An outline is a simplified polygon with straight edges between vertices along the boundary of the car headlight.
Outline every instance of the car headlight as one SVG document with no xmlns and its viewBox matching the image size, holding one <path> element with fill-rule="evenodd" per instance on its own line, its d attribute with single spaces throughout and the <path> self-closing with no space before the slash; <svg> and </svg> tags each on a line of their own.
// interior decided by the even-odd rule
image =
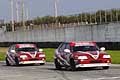
<svg viewBox="0 0 120 80">
<path fill-rule="evenodd" d="M 46 55 L 43 54 L 39 55 L 39 57 L 46 57 L 44 56 Z"/>
<path fill-rule="evenodd" d="M 111 56 L 109 55 L 103 55 L 103 58 L 111 58 Z"/>
<path fill-rule="evenodd" d="M 27 55 L 21 55 L 20 58 L 25 59 L 27 58 Z"/>
<path fill-rule="evenodd" d="M 88 59 L 88 57 L 86 56 L 79 56 L 78 59 Z"/>
</svg>

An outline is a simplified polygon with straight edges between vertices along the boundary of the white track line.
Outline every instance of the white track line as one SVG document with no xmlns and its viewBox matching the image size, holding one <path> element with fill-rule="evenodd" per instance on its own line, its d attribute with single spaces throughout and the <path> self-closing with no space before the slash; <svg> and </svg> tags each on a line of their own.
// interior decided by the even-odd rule
<svg viewBox="0 0 120 80">
<path fill-rule="evenodd" d="M 120 79 L 120 77 L 100 77 L 102 78 L 97 78 L 93 79 L 95 78 L 89 79 L 82 79 L 85 80 L 106 80 L 104 79 L 111 80 L 116 79 Z"/>
</svg>

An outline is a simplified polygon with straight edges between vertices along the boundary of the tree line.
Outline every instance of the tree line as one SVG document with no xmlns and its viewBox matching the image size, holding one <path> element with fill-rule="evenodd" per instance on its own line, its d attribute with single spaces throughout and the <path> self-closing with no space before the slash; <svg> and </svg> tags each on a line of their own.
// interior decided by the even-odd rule
<svg viewBox="0 0 120 80">
<path fill-rule="evenodd" d="M 31 21 L 36 25 L 45 24 L 57 23 L 55 22 L 57 22 L 61 24 L 77 23 L 82 23 L 80 24 L 84 23 L 88 24 L 95 23 L 99 24 L 104 23 L 113 22 L 120 21 L 120 9 L 113 9 L 109 10 L 100 10 L 96 12 L 93 13 L 87 12 L 82 13 L 78 14 L 70 15 L 66 16 L 62 15 L 64 16 L 59 16 L 55 18 L 54 16 L 50 16 L 38 17 Z"/>
<path fill-rule="evenodd" d="M 99 10 L 95 12 L 86 12 L 77 14 L 69 15 L 66 16 L 62 15 L 56 17 L 48 15 L 48 16 L 41 17 L 37 17 L 31 20 L 29 20 L 25 21 L 25 26 L 37 25 L 46 24 L 57 24 L 55 23 L 59 24 L 57 23 L 62 24 L 68 24 L 73 23 L 82 24 L 80 25 L 85 24 L 100 24 L 112 22 L 119 22 L 120 20 L 120 9 L 111 9 L 107 10 Z M 14 22 L 15 24 L 14 23 L 15 28 L 17 27 L 21 27 L 22 25 L 22 21 L 20 22 Z M 9 30 L 10 32 L 11 30 L 11 23 L 12 22 L 8 23 L 5 24 Z M 2 23 L 1 25 L 3 25 Z"/>
</svg>

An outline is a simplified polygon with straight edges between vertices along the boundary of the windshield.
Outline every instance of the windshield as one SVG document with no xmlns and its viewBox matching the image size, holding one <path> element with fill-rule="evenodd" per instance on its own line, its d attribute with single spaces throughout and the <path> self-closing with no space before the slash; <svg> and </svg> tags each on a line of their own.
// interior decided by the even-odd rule
<svg viewBox="0 0 120 80">
<path fill-rule="evenodd" d="M 100 50 L 95 46 L 76 46 L 74 47 L 73 48 L 73 52 L 80 51 L 95 51 Z"/>
<path fill-rule="evenodd" d="M 19 52 L 20 51 L 29 52 L 33 52 L 38 50 L 35 48 L 27 47 L 25 48 L 18 48 L 15 50 Z"/>
</svg>

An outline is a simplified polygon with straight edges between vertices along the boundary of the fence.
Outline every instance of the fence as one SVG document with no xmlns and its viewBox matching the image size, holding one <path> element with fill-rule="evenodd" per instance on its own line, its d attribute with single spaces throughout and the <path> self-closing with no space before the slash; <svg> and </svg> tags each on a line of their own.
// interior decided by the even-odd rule
<svg viewBox="0 0 120 80">
<path fill-rule="evenodd" d="M 22 30 L 11 32 L 4 32 L 3 29 L 0 29 L 0 42 L 54 42 L 71 41 L 88 41 L 105 42 L 120 42 L 120 23 L 108 23 L 110 24 L 105 24 L 95 25 L 97 24 L 89 25 L 91 24 L 87 25 L 64 25 L 64 27 L 60 26 L 61 27 L 52 28 L 54 27 L 45 27 L 45 26 L 40 28 L 40 29 L 29 30 L 23 31 L 24 30 L 20 31 Z"/>
</svg>

